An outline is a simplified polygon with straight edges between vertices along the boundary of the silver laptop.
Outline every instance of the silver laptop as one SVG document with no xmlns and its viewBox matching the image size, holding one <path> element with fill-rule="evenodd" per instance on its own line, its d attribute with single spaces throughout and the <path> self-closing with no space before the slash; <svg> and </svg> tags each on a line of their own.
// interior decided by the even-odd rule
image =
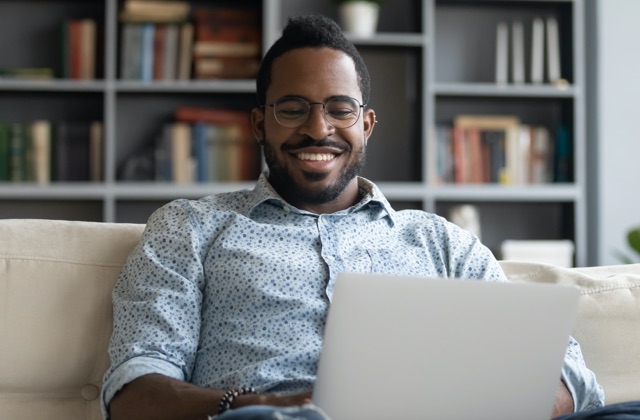
<svg viewBox="0 0 640 420">
<path fill-rule="evenodd" d="M 579 291 L 572 286 L 497 283 L 473 280 L 439 279 L 346 273 L 338 276 L 328 317 L 313 399 L 333 420 L 392 419 L 550 419 L 568 340 L 577 309 Z"/>
</svg>

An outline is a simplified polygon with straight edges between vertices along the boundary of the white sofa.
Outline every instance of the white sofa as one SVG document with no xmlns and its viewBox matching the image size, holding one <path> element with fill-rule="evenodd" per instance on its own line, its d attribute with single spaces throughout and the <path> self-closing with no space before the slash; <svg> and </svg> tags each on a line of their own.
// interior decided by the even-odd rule
<svg viewBox="0 0 640 420">
<path fill-rule="evenodd" d="M 43 419 L 100 419 L 99 394 L 103 375 L 108 366 L 107 346 L 112 327 L 111 290 L 128 253 L 140 238 L 144 225 L 40 220 L 0 220 L 0 418 L 4 420 Z M 505 272 L 515 282 L 548 282 L 578 285 L 582 291 L 578 318 L 573 334 L 581 344 L 586 361 L 595 372 L 607 395 L 607 404 L 640 399 L 640 264 L 603 267 L 569 269 L 530 263 L 502 262 Z"/>
</svg>

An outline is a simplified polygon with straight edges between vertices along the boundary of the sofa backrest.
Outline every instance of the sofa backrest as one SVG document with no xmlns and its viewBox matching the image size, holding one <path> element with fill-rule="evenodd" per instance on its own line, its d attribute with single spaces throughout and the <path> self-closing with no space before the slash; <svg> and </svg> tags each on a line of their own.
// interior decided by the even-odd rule
<svg viewBox="0 0 640 420">
<path fill-rule="evenodd" d="M 109 365 L 107 347 L 112 331 L 111 290 L 128 255 L 140 238 L 145 225 L 39 220 L 0 220 L 0 418 L 5 420 L 40 419 L 101 419 L 99 397 L 103 375 Z M 640 320 L 640 264 L 619 266 L 569 269 L 530 263 L 500 262 L 507 275 L 514 282 L 548 282 L 577 285 L 581 290 L 580 307 L 573 336 L 580 342 L 585 359 L 604 388 L 608 404 L 621 401 L 640 400 L 640 335 L 636 333 Z"/>
<path fill-rule="evenodd" d="M 0 220 L 0 418 L 8 419 L 101 419 L 99 396 L 103 375 L 109 365 L 107 347 L 112 328 L 111 291 L 127 255 L 139 240 L 144 225 L 42 220 Z"/>
</svg>

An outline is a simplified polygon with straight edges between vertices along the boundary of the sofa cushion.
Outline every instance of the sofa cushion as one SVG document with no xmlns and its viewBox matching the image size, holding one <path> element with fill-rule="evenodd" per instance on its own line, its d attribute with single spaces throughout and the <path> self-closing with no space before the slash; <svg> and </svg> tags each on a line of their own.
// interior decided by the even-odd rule
<svg viewBox="0 0 640 420">
<path fill-rule="evenodd" d="M 607 404 L 640 399 L 640 335 L 638 331 L 640 323 L 640 264 L 567 269 L 543 264 L 502 261 L 501 265 L 510 280 L 516 282 L 529 282 L 552 283 L 578 286 L 581 292 L 577 319 L 572 334 L 580 344 L 587 366 L 594 371 L 599 382 L 603 386 Z"/>
<path fill-rule="evenodd" d="M 50 419 L 101 419 L 99 396 L 103 375 L 109 364 L 107 349 L 112 327 L 111 291 L 127 255 L 139 240 L 143 227 L 139 225 L 41 220 L 0 220 L 0 412 L 3 419 L 45 418 Z"/>
</svg>

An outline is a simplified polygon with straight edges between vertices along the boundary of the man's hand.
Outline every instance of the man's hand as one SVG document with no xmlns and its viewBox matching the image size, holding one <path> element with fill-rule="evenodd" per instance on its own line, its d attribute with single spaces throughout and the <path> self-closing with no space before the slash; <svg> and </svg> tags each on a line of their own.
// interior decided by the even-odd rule
<svg viewBox="0 0 640 420">
<path fill-rule="evenodd" d="M 239 396 L 235 398 L 232 407 L 235 408 L 251 405 L 265 405 L 286 407 L 289 406 L 298 406 L 311 403 L 311 392 L 291 395 L 281 395 L 269 393 L 259 394 L 248 394 Z"/>
<path fill-rule="evenodd" d="M 574 402 L 571 394 L 566 386 L 562 380 L 560 383 L 556 393 L 555 403 L 553 408 L 552 417 L 556 417 L 565 414 L 572 413 L 574 410 Z"/>
<path fill-rule="evenodd" d="M 136 379 L 121 389 L 112 400 L 109 407 L 111 420 L 126 420 L 130 419 L 143 420 L 147 419 L 154 420 L 199 420 L 217 414 L 218 403 L 226 391 L 205 388 L 172 378 L 157 374 L 149 374 Z M 311 402 L 311 392 L 294 395 L 262 394 L 248 394 L 236 397 L 232 404 L 232 408 L 257 404 L 277 406 L 296 406 Z"/>
</svg>

